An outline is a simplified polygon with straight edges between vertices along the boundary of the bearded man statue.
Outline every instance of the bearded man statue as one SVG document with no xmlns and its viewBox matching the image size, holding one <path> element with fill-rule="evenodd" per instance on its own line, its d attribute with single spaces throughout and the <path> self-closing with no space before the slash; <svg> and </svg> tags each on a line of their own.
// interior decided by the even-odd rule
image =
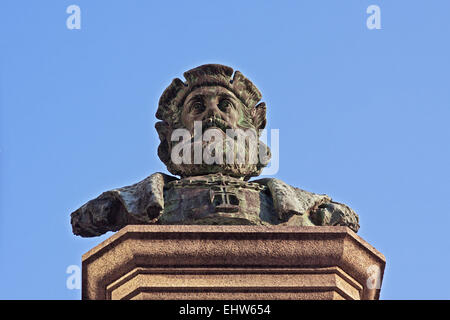
<svg viewBox="0 0 450 320">
<path fill-rule="evenodd" d="M 201 65 L 184 73 L 185 82 L 175 78 L 161 96 L 156 116 L 159 120 L 155 126 L 160 139 L 158 156 L 173 176 L 162 173 L 155 173 L 136 184 L 104 192 L 98 197 L 88 202 L 71 214 L 71 222 L 74 234 L 86 237 L 98 236 L 109 231 L 116 231 L 129 224 L 255 225 L 276 225 L 299 226 L 333 225 L 347 226 L 357 233 L 359 226 L 359 219 L 355 212 L 347 206 L 333 201 L 329 196 L 305 191 L 291 186 L 275 178 L 248 180 L 259 175 L 270 159 L 270 149 L 260 140 L 260 135 L 266 124 L 266 106 L 264 102 L 260 102 L 262 95 L 253 83 L 238 71 L 234 72 L 232 68 L 216 64 Z"/>
</svg>

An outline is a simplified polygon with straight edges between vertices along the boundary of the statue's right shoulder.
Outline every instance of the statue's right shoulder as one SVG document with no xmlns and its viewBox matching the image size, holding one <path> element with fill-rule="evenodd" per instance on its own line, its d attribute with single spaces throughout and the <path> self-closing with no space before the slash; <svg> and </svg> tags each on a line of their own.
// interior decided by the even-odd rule
<svg viewBox="0 0 450 320">
<path fill-rule="evenodd" d="M 116 231 L 129 224 L 150 224 L 160 215 L 164 208 L 164 187 L 168 182 L 178 179 L 163 173 L 157 172 L 138 182 L 132 185 L 103 192 L 101 195 L 94 199 L 89 201 L 71 214 L 71 221 L 73 233 L 85 237 L 97 236 L 110 231 Z"/>
</svg>

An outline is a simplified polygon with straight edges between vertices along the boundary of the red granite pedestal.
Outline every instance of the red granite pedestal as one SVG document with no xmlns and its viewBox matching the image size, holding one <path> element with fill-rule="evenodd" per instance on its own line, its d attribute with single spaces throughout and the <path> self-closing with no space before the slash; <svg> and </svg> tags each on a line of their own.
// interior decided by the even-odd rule
<svg viewBox="0 0 450 320">
<path fill-rule="evenodd" d="M 280 299 L 310 300 L 321 299 L 378 299 L 385 265 L 385 257 L 347 227 L 315 227 L 257 226 L 131 225 L 124 228 L 82 256 L 82 299 L 224 299 L 228 300 L 259 299 L 267 300 Z"/>
</svg>

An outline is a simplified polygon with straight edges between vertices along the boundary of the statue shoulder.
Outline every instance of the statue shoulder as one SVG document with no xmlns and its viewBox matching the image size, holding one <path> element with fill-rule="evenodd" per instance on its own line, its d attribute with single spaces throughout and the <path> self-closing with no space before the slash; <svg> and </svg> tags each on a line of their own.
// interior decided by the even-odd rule
<svg viewBox="0 0 450 320">
<path fill-rule="evenodd" d="M 158 172 L 153 174 L 141 181 L 132 185 L 119 188 L 104 192 L 98 197 L 89 201 L 71 214 L 71 221 L 73 233 L 85 237 L 97 236 L 110 231 L 116 231 L 128 224 L 136 224 L 151 223 L 157 218 L 164 208 L 164 200 L 163 193 L 164 185 L 170 181 L 176 180 L 177 178 Z"/>
<path fill-rule="evenodd" d="M 281 221 L 288 225 L 341 225 L 350 227 L 353 231 L 357 232 L 359 228 L 359 219 L 357 214 L 347 205 L 335 202 L 326 194 L 319 194 L 307 191 L 287 184 L 279 179 L 270 178 L 252 181 L 267 186 L 272 196 L 275 211 Z"/>
</svg>

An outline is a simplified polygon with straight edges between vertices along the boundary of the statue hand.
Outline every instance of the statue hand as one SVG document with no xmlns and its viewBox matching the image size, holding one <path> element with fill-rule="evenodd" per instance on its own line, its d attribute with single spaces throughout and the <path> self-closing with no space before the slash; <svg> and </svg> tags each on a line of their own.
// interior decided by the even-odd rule
<svg viewBox="0 0 450 320">
<path fill-rule="evenodd" d="M 315 210 L 310 213 L 310 219 L 315 225 L 330 226 L 347 226 L 353 230 L 353 231 L 357 232 L 359 228 L 359 217 L 352 209 L 347 206 L 343 204 L 332 201 L 321 205 Z"/>
<path fill-rule="evenodd" d="M 126 224 L 126 214 L 123 209 L 123 206 L 118 199 L 104 193 L 99 197 L 90 201 L 71 214 L 71 221 L 74 234 L 86 237 L 91 237 L 100 235 L 109 231 L 117 231 Z"/>
</svg>

